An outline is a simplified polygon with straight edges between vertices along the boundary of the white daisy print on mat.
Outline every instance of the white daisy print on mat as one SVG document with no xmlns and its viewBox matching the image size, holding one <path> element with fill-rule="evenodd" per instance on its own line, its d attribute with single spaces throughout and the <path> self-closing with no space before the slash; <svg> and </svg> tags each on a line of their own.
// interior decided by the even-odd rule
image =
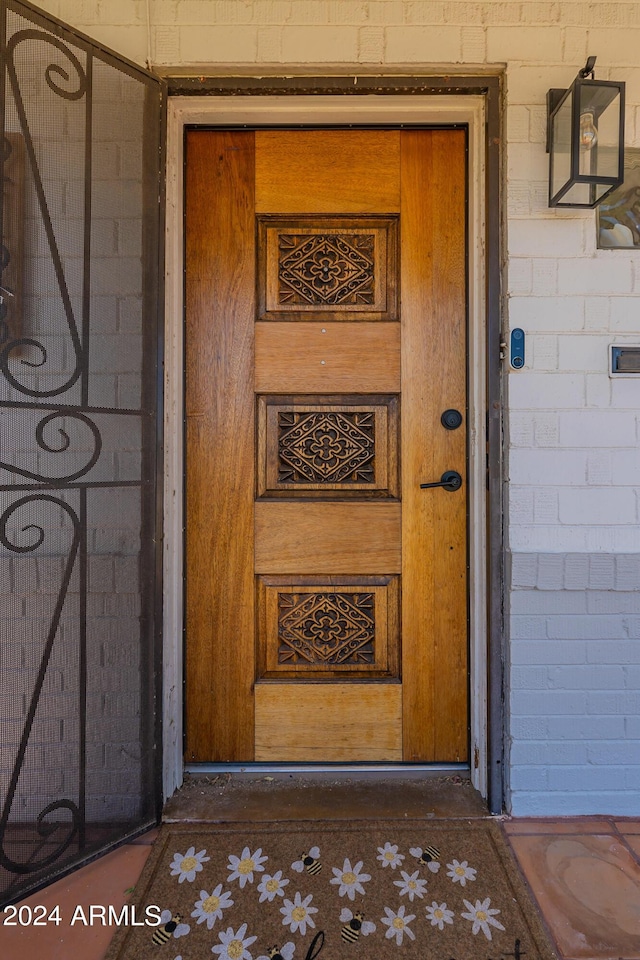
<svg viewBox="0 0 640 960">
<path fill-rule="evenodd" d="M 422 899 L 427 888 L 427 881 L 423 879 L 419 878 L 419 871 L 415 871 L 412 875 L 404 871 L 401 871 L 402 880 L 398 880 L 394 881 L 394 885 L 399 887 L 400 896 L 407 895 L 412 903 L 416 896 Z"/>
<path fill-rule="evenodd" d="M 331 884 L 339 885 L 339 896 L 346 896 L 353 901 L 357 892 L 364 895 L 365 890 L 362 884 L 370 880 L 372 876 L 361 872 L 363 865 L 363 861 L 359 861 L 352 868 L 350 859 L 345 858 L 344 864 L 342 870 L 336 867 L 332 868 L 334 876 L 330 881 Z"/>
<path fill-rule="evenodd" d="M 255 853 L 251 854 L 249 847 L 245 846 L 240 857 L 229 855 L 227 867 L 231 872 L 227 878 L 228 883 L 238 878 L 240 887 L 242 890 L 248 882 L 253 884 L 254 878 L 254 872 L 263 872 L 265 868 L 261 865 L 269 858 L 266 856 L 262 856 L 262 848 L 258 848 Z"/>
<path fill-rule="evenodd" d="M 246 938 L 247 924 L 245 923 L 235 932 L 232 927 L 227 928 L 226 932 L 220 932 L 218 935 L 221 943 L 211 948 L 211 951 L 219 956 L 220 960 L 252 960 L 252 955 L 247 948 L 257 939 L 256 935 Z"/>
<path fill-rule="evenodd" d="M 490 909 L 491 900 L 488 898 L 483 901 L 477 900 L 474 907 L 468 900 L 463 900 L 468 912 L 461 912 L 461 917 L 473 922 L 472 932 L 475 936 L 481 929 L 487 940 L 492 941 L 491 926 L 504 931 L 504 926 L 494 917 L 502 911 L 495 909 Z"/>
<path fill-rule="evenodd" d="M 257 960 L 276 960 L 276 958 L 282 958 L 282 960 L 292 960 L 295 952 L 295 946 L 293 942 L 289 941 L 281 947 L 275 946 L 271 947 L 267 955 L 263 955 L 257 958 Z"/>
<path fill-rule="evenodd" d="M 398 845 L 393 845 L 389 842 L 385 842 L 384 847 L 378 847 L 378 859 L 383 867 L 390 867 L 394 869 L 404 861 L 405 857 L 404 855 L 398 852 Z"/>
<path fill-rule="evenodd" d="M 273 875 L 266 874 L 262 877 L 257 889 L 260 893 L 259 903 L 266 901 L 272 902 L 276 896 L 284 897 L 284 887 L 291 882 L 287 879 L 282 877 L 282 870 Z"/>
<path fill-rule="evenodd" d="M 455 859 L 452 862 L 447 864 L 447 875 L 455 883 L 460 883 L 461 888 L 466 885 L 467 880 L 475 882 L 477 870 L 469 866 L 466 860 L 460 862 Z"/>
<path fill-rule="evenodd" d="M 206 856 L 205 848 L 197 853 L 192 845 L 185 854 L 175 852 L 171 867 L 170 875 L 179 877 L 178 883 L 182 884 L 185 880 L 191 882 L 195 879 L 196 873 L 202 871 L 202 864 L 210 860 L 210 857 Z"/>
<path fill-rule="evenodd" d="M 204 890 L 200 890 L 200 899 L 195 902 L 195 908 L 191 915 L 192 917 L 197 919 L 198 924 L 206 922 L 208 929 L 212 929 L 217 919 L 221 919 L 223 915 L 223 910 L 233 906 L 234 902 L 229 891 L 222 892 L 222 884 L 218 884 L 218 886 L 210 893 Z"/>
<path fill-rule="evenodd" d="M 318 912 L 318 908 L 310 906 L 313 896 L 310 894 L 303 900 L 300 893 L 296 892 L 294 900 L 284 899 L 284 906 L 279 909 L 283 916 L 282 924 L 289 926 L 292 933 L 299 931 L 301 935 L 305 934 L 308 926 L 315 929 L 315 923 L 311 915 Z"/>
<path fill-rule="evenodd" d="M 415 919 L 415 915 L 410 914 L 405 916 L 405 907 L 403 904 L 396 913 L 389 907 L 384 908 L 387 917 L 381 918 L 381 922 L 388 927 L 384 937 L 390 939 L 395 937 L 396 943 L 400 947 L 405 933 L 411 940 L 415 940 L 415 935 L 408 925 Z"/>
<path fill-rule="evenodd" d="M 453 911 L 449 910 L 445 902 L 439 904 L 434 900 L 431 906 L 426 906 L 426 919 L 430 922 L 432 926 L 437 926 L 439 930 L 443 930 L 445 923 L 453 926 L 453 919 L 454 915 Z"/>
</svg>

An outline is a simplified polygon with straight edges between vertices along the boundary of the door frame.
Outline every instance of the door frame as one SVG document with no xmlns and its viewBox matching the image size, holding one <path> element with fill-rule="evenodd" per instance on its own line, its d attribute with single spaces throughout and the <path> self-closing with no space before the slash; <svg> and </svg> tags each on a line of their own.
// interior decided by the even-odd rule
<svg viewBox="0 0 640 960">
<path fill-rule="evenodd" d="M 499 139 L 491 134 L 499 128 L 500 76 L 482 77 L 470 89 L 469 78 L 458 84 L 459 93 L 448 87 L 424 92 L 426 80 L 408 91 L 405 77 L 400 90 L 392 83 L 389 96 L 358 97 L 344 96 L 355 78 L 318 78 L 300 77 L 288 82 L 265 81 L 257 97 L 235 78 L 205 81 L 204 87 L 219 84 L 209 95 L 171 96 L 168 101 L 166 212 L 165 390 L 164 638 L 163 775 L 165 797 L 183 782 L 184 495 L 184 305 L 183 268 L 184 212 L 183 207 L 184 133 L 187 126 L 402 125 L 467 126 L 469 139 L 468 204 L 468 321 L 469 483 L 470 771 L 472 782 L 496 814 L 502 810 L 503 731 L 502 530 L 501 477 L 499 255 Z M 392 78 L 367 78 L 377 80 L 376 95 Z M 174 89 L 181 91 L 186 81 L 175 81 Z M 246 80 L 247 88 L 260 83 Z"/>
</svg>

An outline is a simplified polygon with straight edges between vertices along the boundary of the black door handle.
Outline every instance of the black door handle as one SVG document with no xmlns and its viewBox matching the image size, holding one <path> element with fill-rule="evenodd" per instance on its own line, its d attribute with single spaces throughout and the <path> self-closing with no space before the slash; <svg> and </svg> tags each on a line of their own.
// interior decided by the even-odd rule
<svg viewBox="0 0 640 960">
<path fill-rule="evenodd" d="M 421 489 L 438 487 L 442 487 L 449 492 L 454 492 L 460 489 L 462 485 L 462 476 L 456 471 L 447 471 L 442 474 L 440 481 L 436 482 L 419 484 Z"/>
</svg>

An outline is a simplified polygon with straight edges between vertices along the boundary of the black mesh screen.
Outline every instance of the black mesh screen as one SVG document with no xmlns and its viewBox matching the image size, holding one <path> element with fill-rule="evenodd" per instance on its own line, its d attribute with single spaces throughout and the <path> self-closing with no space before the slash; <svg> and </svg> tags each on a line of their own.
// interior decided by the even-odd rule
<svg viewBox="0 0 640 960">
<path fill-rule="evenodd" d="M 6 903 L 152 821 L 157 813 L 155 674 L 154 670 L 157 471 L 157 348 L 160 89 L 156 81 L 22 3 L 0 0 L 3 58 L 1 101 L 4 136 L 2 161 L 0 279 L 0 898 Z"/>
</svg>

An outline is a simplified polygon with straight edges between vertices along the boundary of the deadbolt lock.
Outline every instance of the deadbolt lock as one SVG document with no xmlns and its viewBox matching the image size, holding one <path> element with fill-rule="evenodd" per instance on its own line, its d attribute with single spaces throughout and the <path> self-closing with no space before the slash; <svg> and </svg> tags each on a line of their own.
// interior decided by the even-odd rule
<svg viewBox="0 0 640 960">
<path fill-rule="evenodd" d="M 455 430 L 461 426 L 463 419 L 462 415 L 457 409 L 446 409 L 441 416 L 441 424 L 448 430 Z"/>
</svg>

